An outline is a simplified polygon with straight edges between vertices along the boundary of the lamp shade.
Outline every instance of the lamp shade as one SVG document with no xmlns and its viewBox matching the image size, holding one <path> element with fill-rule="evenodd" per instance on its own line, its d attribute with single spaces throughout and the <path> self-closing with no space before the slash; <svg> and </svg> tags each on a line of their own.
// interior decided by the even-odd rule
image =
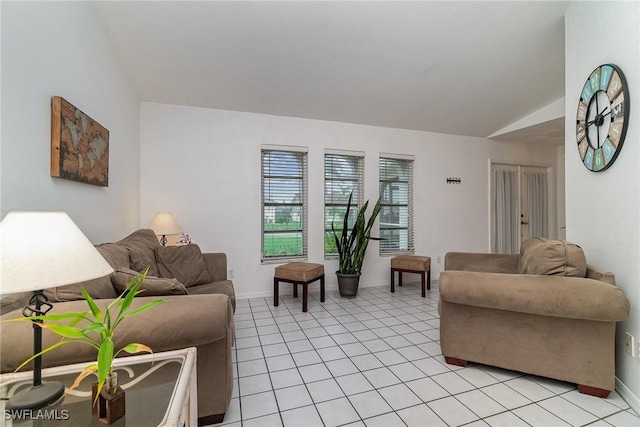
<svg viewBox="0 0 640 427">
<path fill-rule="evenodd" d="M 28 291 L 34 291 L 103 277 L 113 272 L 112 268 L 66 213 L 62 212 L 10 212 L 0 223 L 0 293 L 5 294 Z"/>
<path fill-rule="evenodd" d="M 171 213 L 157 213 L 154 217 L 152 221 L 148 227 L 154 231 L 156 235 L 166 235 L 179 234 L 182 232 L 181 228 Z"/>
</svg>

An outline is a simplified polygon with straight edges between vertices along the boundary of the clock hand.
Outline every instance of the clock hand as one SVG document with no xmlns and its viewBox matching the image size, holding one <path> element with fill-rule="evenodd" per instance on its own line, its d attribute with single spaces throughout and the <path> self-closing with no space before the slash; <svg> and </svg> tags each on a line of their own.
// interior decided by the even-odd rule
<svg viewBox="0 0 640 427">
<path fill-rule="evenodd" d="M 598 114 L 594 119 L 594 120 L 589 121 L 586 123 L 586 127 L 588 127 L 593 124 L 600 120 L 605 119 L 603 118 L 612 113 L 609 111 L 605 114 Z"/>
</svg>

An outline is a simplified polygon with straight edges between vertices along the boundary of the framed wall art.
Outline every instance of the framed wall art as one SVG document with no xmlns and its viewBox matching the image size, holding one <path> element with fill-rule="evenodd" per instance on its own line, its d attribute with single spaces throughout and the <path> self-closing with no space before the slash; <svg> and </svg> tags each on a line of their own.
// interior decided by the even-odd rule
<svg viewBox="0 0 640 427">
<path fill-rule="evenodd" d="M 104 187 L 108 187 L 109 169 L 109 131 L 89 116 L 61 97 L 54 96 L 52 102 L 51 176 Z"/>
</svg>

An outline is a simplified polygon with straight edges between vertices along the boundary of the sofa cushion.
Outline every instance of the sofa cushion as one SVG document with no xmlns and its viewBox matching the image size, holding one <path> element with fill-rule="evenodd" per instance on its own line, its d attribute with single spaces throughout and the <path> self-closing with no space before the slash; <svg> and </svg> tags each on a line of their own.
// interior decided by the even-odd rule
<svg viewBox="0 0 640 427">
<path fill-rule="evenodd" d="M 554 275 L 576 277 L 585 277 L 587 269 L 586 258 L 581 247 L 572 243 L 562 240 L 550 240 L 539 238 L 533 238 L 523 242 L 521 249 L 521 254 L 519 264 L 519 274 Z"/>
<path fill-rule="evenodd" d="M 211 281 L 210 277 L 199 246 L 195 244 L 189 244 L 182 246 L 160 246 L 156 248 L 156 259 L 160 277 L 167 278 L 175 278 L 186 287 L 208 283 Z"/>
<path fill-rule="evenodd" d="M 222 294 L 229 296 L 234 312 L 236 308 L 236 303 L 235 294 L 232 282 L 229 280 L 224 280 L 222 281 L 216 281 L 209 283 L 201 285 L 189 287 L 186 292 L 190 295 Z"/>
<path fill-rule="evenodd" d="M 161 278 L 147 275 L 139 288 L 145 290 L 139 296 L 153 296 L 176 295 L 186 295 L 188 290 L 176 279 Z M 130 281 L 136 277 L 140 277 L 142 274 L 127 268 L 119 268 L 113 275 L 112 279 L 115 290 L 120 294 L 126 289 Z"/>
<path fill-rule="evenodd" d="M 136 271 L 141 272 L 149 266 L 149 274 L 153 276 L 159 276 L 155 258 L 155 249 L 161 246 L 154 231 L 150 229 L 141 229 L 134 232 L 117 243 L 128 248 L 129 254 L 130 268 Z"/>
</svg>

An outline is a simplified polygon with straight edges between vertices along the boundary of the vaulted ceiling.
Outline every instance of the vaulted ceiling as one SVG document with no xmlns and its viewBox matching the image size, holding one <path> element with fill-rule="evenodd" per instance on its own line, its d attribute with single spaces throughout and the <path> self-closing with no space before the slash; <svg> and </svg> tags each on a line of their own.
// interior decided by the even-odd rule
<svg viewBox="0 0 640 427">
<path fill-rule="evenodd" d="M 223 1 L 140 1 L 92 3 L 106 28 L 140 98 L 147 101 L 401 128 L 480 137 L 486 137 L 564 97 L 564 13 L 568 2 L 520 1 L 515 2 L 459 1 L 386 2 L 296 1 L 283 2 Z M 550 130 L 547 122 L 542 128 L 548 135 L 563 132 L 562 125 Z"/>
</svg>

